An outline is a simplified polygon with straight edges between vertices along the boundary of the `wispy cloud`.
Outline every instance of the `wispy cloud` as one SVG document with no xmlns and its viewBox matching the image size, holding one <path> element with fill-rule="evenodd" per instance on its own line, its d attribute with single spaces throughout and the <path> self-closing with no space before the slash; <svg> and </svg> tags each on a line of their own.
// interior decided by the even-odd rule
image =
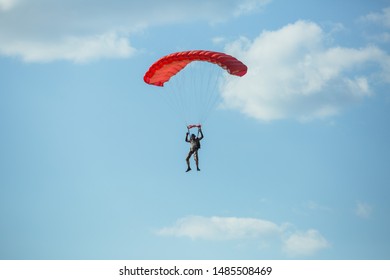
<svg viewBox="0 0 390 280">
<path fill-rule="evenodd" d="M 96 59 L 108 57 L 109 58 L 121 58 L 131 56 L 135 51 L 126 37 L 115 33 L 108 33 L 95 36 L 86 37 L 67 37 L 56 43 L 45 42 L 34 42 L 28 41 L 24 42 L 20 41 L 11 43 L 1 48 L 3 54 L 10 55 L 9 56 L 23 54 L 24 61 L 29 62 L 48 62 L 56 60 L 70 60 L 79 63 L 90 61 Z"/>
<path fill-rule="evenodd" d="M 292 225 L 286 224 L 279 225 L 270 221 L 260 219 L 231 217 L 216 217 L 190 216 L 179 219 L 173 226 L 163 228 L 157 231 L 157 234 L 164 236 L 185 237 L 193 239 L 216 240 L 222 241 L 231 240 L 256 240 L 264 245 L 267 239 L 270 240 L 276 236 L 280 239 L 282 250 L 292 256 L 310 256 L 327 247 L 329 244 L 323 236 L 316 230 L 312 229 L 305 232 L 291 231 Z"/>
<path fill-rule="evenodd" d="M 327 47 L 327 36 L 320 26 L 313 22 L 303 21 L 297 21 L 278 30 L 272 31 L 264 31 L 255 39 L 242 38 L 227 45 L 226 51 L 238 57 L 248 65 L 248 71 L 247 75 L 239 79 L 228 78 L 222 90 L 224 105 L 228 108 L 237 109 L 248 116 L 265 121 L 290 118 L 305 121 L 317 118 L 322 118 L 338 114 L 341 110 L 373 94 L 372 86 L 374 79 L 384 82 L 390 82 L 390 56 L 374 45 L 359 49 L 338 47 Z M 370 65 L 370 72 L 365 71 L 367 65 Z"/>
<path fill-rule="evenodd" d="M 246 1 L 240 1 L 240 2 L 234 11 L 234 15 L 237 16 L 251 12 L 256 10 L 264 6 L 273 0 L 248 0 Z"/>
<path fill-rule="evenodd" d="M 178 220 L 174 226 L 165 228 L 159 230 L 159 234 L 164 235 L 182 236 L 189 237 L 193 239 L 234 239 L 251 238 L 265 235 L 278 233 L 280 230 L 279 226 L 271 222 L 263 220 L 250 218 L 222 217 L 212 217 L 190 216 Z"/>
<path fill-rule="evenodd" d="M 0 0 L 0 55 L 15 56 L 21 57 L 25 61 L 39 61 L 68 60 L 78 62 L 84 62 L 100 58 L 124 58 L 132 56 L 135 52 L 135 48 L 130 42 L 130 36 L 148 27 L 166 24 L 201 21 L 210 22 L 218 22 L 256 10 L 267 4 L 269 0 L 234 0 L 218 1 L 196 0 L 181 1 L 177 0 L 169 1 L 148 0 L 140 1 L 108 1 L 97 0 L 92 3 L 74 0 L 63 1 L 39 0 L 34 1 L 22 0 Z"/>
<path fill-rule="evenodd" d="M 383 8 L 381 12 L 372 12 L 360 18 L 360 22 L 366 23 L 369 26 L 376 25 L 374 26 L 379 28 L 374 31 L 370 30 L 370 31 L 366 33 L 366 37 L 371 40 L 381 43 L 386 43 L 390 42 L 390 7 Z"/>
<path fill-rule="evenodd" d="M 390 28 L 390 7 L 386 7 L 380 12 L 373 12 L 366 15 L 361 18 L 361 19 L 365 21 L 374 23 L 379 24 L 387 28 Z"/>
<path fill-rule="evenodd" d="M 0 0 L 0 12 L 3 11 L 7 11 L 12 9 L 20 0 Z"/>
<path fill-rule="evenodd" d="M 355 214 L 360 218 L 366 219 L 370 217 L 372 214 L 372 208 L 369 204 L 365 202 L 357 201 L 356 203 L 355 210 Z"/>
<path fill-rule="evenodd" d="M 329 212 L 333 210 L 329 207 L 324 205 L 322 205 L 317 202 L 310 200 L 312 201 L 308 201 L 305 205 L 309 210 L 318 211 L 324 211 Z"/>
<path fill-rule="evenodd" d="M 315 254 L 317 252 L 330 246 L 329 242 L 316 230 L 311 229 L 304 232 L 296 232 L 292 234 L 287 238 L 283 242 L 283 250 L 290 256 L 295 257 L 299 257 L 311 255 Z"/>
</svg>

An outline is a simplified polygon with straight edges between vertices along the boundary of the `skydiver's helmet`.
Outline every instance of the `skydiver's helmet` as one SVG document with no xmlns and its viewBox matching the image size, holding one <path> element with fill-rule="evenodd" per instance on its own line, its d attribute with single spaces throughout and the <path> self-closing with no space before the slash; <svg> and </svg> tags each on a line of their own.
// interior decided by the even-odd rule
<svg viewBox="0 0 390 280">
<path fill-rule="evenodd" d="M 191 134 L 191 139 L 195 139 L 196 135 L 195 137 L 195 134 Z"/>
</svg>

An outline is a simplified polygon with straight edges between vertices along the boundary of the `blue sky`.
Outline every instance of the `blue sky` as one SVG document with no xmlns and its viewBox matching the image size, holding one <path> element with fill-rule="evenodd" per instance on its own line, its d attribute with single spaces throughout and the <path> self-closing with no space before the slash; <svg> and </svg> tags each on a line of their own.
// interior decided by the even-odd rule
<svg viewBox="0 0 390 280">
<path fill-rule="evenodd" d="M 182 1 L 98 1 L 0 0 L 0 259 L 390 259 L 389 191 L 390 183 L 390 99 L 388 88 L 390 81 L 390 1 L 280 1 L 276 0 Z M 229 53 L 248 65 L 248 74 L 241 78 L 224 77 L 217 91 L 221 101 L 204 124 L 204 138 L 200 152 L 201 172 L 186 172 L 185 157 L 189 146 L 184 140 L 186 129 L 177 114 L 162 100 L 160 88 L 144 84 L 143 75 L 154 61 L 169 53 L 192 49 L 205 49 Z"/>
</svg>

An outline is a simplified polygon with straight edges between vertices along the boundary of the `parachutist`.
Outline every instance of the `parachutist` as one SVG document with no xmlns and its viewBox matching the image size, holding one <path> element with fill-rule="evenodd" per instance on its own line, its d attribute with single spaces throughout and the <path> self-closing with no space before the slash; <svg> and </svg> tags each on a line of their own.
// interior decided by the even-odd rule
<svg viewBox="0 0 390 280">
<path fill-rule="evenodd" d="M 207 115 L 218 103 L 220 98 L 218 88 L 221 74 L 215 71 L 220 69 L 225 70 L 229 75 L 240 77 L 246 75 L 248 68 L 244 63 L 231 55 L 219 52 L 204 50 L 189 50 L 171 53 L 159 59 L 152 64 L 144 75 L 144 82 L 150 85 L 161 87 L 168 83 L 169 94 L 164 94 L 179 114 L 186 113 L 184 121 L 190 119 L 206 120 Z M 200 141 L 203 137 L 200 124 L 192 124 L 187 126 L 188 130 L 185 141 L 191 144 L 190 150 L 186 159 L 188 168 L 186 172 L 191 171 L 189 160 L 193 154 L 197 169 L 199 172 L 198 151 L 200 147 Z M 198 128 L 198 137 L 193 135 L 188 139 L 191 128 Z"/>
<path fill-rule="evenodd" d="M 189 133 L 188 131 L 186 134 L 186 136 L 185 141 L 189 143 L 190 143 L 190 150 L 188 154 L 186 159 L 187 167 L 188 167 L 186 171 L 187 172 L 191 170 L 190 165 L 190 159 L 193 154 L 197 169 L 197 171 L 200 171 L 199 166 L 198 151 L 200 148 L 200 140 L 202 140 L 204 136 L 203 135 L 201 128 L 199 126 L 198 133 L 198 137 L 193 134 L 192 133 L 190 139 L 188 139 Z"/>
</svg>

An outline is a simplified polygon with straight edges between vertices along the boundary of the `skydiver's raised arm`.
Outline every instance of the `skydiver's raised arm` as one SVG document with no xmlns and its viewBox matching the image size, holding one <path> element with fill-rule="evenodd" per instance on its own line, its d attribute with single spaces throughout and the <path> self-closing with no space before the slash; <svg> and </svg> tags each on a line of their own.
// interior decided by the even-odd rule
<svg viewBox="0 0 390 280">
<path fill-rule="evenodd" d="M 201 128 L 199 128 L 200 137 L 198 137 L 199 140 L 203 139 L 204 136 Z"/>
</svg>

